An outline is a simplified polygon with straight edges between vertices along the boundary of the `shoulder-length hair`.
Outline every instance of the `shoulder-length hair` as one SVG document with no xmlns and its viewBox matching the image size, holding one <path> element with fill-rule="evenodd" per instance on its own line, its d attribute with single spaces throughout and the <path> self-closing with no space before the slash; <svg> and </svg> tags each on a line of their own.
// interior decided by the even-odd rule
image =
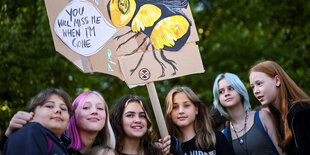
<svg viewBox="0 0 310 155">
<path fill-rule="evenodd" d="M 66 105 L 68 109 L 69 114 L 71 117 L 72 113 L 72 108 L 70 98 L 68 94 L 64 91 L 60 89 L 53 88 L 49 88 L 41 91 L 35 96 L 31 99 L 28 108 L 28 112 L 34 112 L 35 108 L 38 106 L 42 106 L 48 99 L 51 95 L 57 95 L 62 98 Z"/>
<path fill-rule="evenodd" d="M 273 61 L 268 60 L 259 63 L 255 65 L 251 68 L 249 72 L 249 77 L 252 72 L 260 72 L 264 73 L 270 77 L 271 78 L 275 78 L 276 75 L 278 75 L 280 80 L 279 92 L 278 97 L 279 105 L 280 109 L 279 109 L 281 116 L 281 120 L 283 121 L 284 129 L 284 139 L 281 143 L 282 147 L 288 144 L 292 138 L 292 133 L 288 125 L 287 119 L 287 115 L 290 107 L 294 104 L 298 102 L 305 102 L 309 104 L 310 104 L 310 100 L 308 95 L 301 89 L 295 83 L 282 68 L 280 65 Z M 273 116 L 276 117 L 277 115 L 275 111 L 271 110 Z"/>
<path fill-rule="evenodd" d="M 243 107 L 244 110 L 247 111 L 251 109 L 251 105 L 250 105 L 248 93 L 246 88 L 238 76 L 232 73 L 222 73 L 217 76 L 214 82 L 213 89 L 213 93 L 214 99 L 213 104 L 216 109 L 224 116 L 227 118 L 231 118 L 230 117 L 225 108 L 221 105 L 219 97 L 219 89 L 218 85 L 219 81 L 225 78 L 232 87 L 239 93 Z"/>
<path fill-rule="evenodd" d="M 195 143 L 197 148 L 203 149 L 207 147 L 214 146 L 216 145 L 216 137 L 211 124 L 210 118 L 209 118 L 207 106 L 204 104 L 190 88 L 186 86 L 175 86 L 175 87 L 171 89 L 166 97 L 165 108 L 165 117 L 169 134 L 175 136 L 180 139 L 180 142 L 182 142 L 182 134 L 183 134 L 178 126 L 174 123 L 173 122 L 171 117 L 171 113 L 173 109 L 173 103 L 174 103 L 173 99 L 176 94 L 181 92 L 185 94 L 190 100 L 198 109 L 198 113 L 196 116 L 194 123 L 194 128 L 196 135 L 196 139 Z"/>
<path fill-rule="evenodd" d="M 102 130 L 99 131 L 94 143 L 97 144 L 106 145 L 114 149 L 115 147 L 115 137 L 109 119 L 109 112 L 108 107 L 104 99 L 100 93 L 96 91 L 86 91 L 79 95 L 74 101 L 72 105 L 74 109 L 74 114 L 70 119 L 66 132 L 71 139 L 71 143 L 69 147 L 75 149 L 75 150 L 79 150 L 85 147 L 85 146 L 80 138 L 78 131 L 76 116 L 77 116 L 79 111 L 83 106 L 87 97 L 92 94 L 94 94 L 98 96 L 103 102 L 105 106 L 106 118 L 105 124 Z"/>
<path fill-rule="evenodd" d="M 112 127 L 116 136 L 116 142 L 117 140 L 116 147 L 116 152 L 121 153 L 123 146 L 121 142 L 126 135 L 123 129 L 122 119 L 123 113 L 128 104 L 132 102 L 136 102 L 139 103 L 145 113 L 147 120 L 147 131 L 140 141 L 141 154 L 147 155 L 160 154 L 159 150 L 155 147 L 154 141 L 157 137 L 157 135 L 153 128 L 153 125 L 150 111 L 145 101 L 142 97 L 135 95 L 130 94 L 128 95 L 122 96 L 114 105 L 111 109 L 111 113 L 110 118 Z"/>
</svg>

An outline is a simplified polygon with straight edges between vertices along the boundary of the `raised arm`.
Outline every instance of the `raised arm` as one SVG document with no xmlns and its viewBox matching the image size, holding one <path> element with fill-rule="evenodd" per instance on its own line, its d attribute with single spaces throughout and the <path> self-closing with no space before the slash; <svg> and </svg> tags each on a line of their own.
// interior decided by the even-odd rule
<svg viewBox="0 0 310 155">
<path fill-rule="evenodd" d="M 22 128 L 22 127 L 30 121 L 31 121 L 34 115 L 34 113 L 33 112 L 27 113 L 29 112 L 19 111 L 12 117 L 12 118 L 7 129 L 5 133 L 5 136 L 9 137 L 12 133 L 18 129 Z"/>
<path fill-rule="evenodd" d="M 7 139 L 12 133 L 21 128 L 30 121 L 31 121 L 34 114 L 33 112 L 30 113 L 22 111 L 18 111 L 12 118 L 6 131 L 4 136 L 1 138 L 0 143 L 0 150 L 2 153 L 4 146 L 4 145 L 7 140 Z"/>
</svg>

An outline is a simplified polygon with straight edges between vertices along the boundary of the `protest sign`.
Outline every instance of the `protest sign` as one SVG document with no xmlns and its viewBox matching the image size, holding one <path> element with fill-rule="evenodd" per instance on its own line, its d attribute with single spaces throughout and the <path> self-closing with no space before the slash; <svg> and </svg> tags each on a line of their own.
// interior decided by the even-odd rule
<svg viewBox="0 0 310 155">
<path fill-rule="evenodd" d="M 159 127 L 162 137 L 168 134 L 162 114 L 155 87 L 153 82 L 163 80 L 179 77 L 191 74 L 204 72 L 203 64 L 201 60 L 199 49 L 196 43 L 199 40 L 194 21 L 187 0 L 154 1 L 136 0 L 111 1 L 89 0 L 74 0 L 70 1 L 62 0 L 45 0 L 46 7 L 56 51 L 68 59 L 84 73 L 91 72 L 97 72 L 112 75 L 117 77 L 121 80 L 125 81 L 128 86 L 147 85 L 149 93 L 155 113 Z"/>
</svg>

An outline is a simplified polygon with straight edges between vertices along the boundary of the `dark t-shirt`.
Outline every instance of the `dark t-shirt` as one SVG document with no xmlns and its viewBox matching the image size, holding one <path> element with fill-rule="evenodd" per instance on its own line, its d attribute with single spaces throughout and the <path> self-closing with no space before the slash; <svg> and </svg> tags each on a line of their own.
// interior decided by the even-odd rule
<svg viewBox="0 0 310 155">
<path fill-rule="evenodd" d="M 216 145 L 215 147 L 213 146 L 206 148 L 205 148 L 202 150 L 197 149 L 196 145 L 195 144 L 196 137 L 195 137 L 190 140 L 186 142 L 182 143 L 182 150 L 184 155 L 190 155 L 194 154 L 201 155 L 199 154 L 206 155 L 234 155 L 234 152 L 231 145 L 228 142 L 225 136 L 225 135 L 218 131 L 214 131 L 216 136 Z"/>
<path fill-rule="evenodd" d="M 69 155 L 84 155 L 82 153 L 77 150 L 76 150 L 72 148 L 68 148 L 68 151 Z"/>
</svg>

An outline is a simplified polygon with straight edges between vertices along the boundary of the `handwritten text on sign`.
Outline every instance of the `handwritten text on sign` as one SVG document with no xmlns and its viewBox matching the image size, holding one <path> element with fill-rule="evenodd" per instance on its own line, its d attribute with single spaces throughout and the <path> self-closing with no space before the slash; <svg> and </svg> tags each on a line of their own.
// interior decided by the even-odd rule
<svg viewBox="0 0 310 155">
<path fill-rule="evenodd" d="M 98 52 L 108 41 L 116 32 L 118 30 L 108 23 L 97 7 L 96 7 L 91 3 L 86 1 L 80 0 L 73 0 L 59 13 L 55 21 L 54 25 L 54 29 L 56 33 L 66 45 L 70 47 L 74 51 L 84 56 L 89 56 L 94 54 Z"/>
</svg>

